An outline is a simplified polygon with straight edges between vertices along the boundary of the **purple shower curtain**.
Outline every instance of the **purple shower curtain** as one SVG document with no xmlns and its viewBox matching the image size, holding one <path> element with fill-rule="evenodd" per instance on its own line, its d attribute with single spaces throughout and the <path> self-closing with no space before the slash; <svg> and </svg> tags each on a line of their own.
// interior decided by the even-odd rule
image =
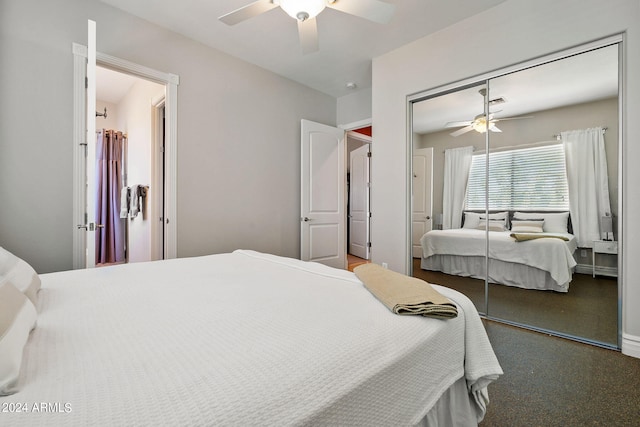
<svg viewBox="0 0 640 427">
<path fill-rule="evenodd" d="M 102 130 L 98 132 L 96 150 L 96 223 L 105 226 L 96 229 L 96 264 L 112 263 L 125 261 L 125 220 L 120 218 L 120 195 L 122 187 L 122 161 L 126 140 L 121 132 L 110 130 Z"/>
</svg>

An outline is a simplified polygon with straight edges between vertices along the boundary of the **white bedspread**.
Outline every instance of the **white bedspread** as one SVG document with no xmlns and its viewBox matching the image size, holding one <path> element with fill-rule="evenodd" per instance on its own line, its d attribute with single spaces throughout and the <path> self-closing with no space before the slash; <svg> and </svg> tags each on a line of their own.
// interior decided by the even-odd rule
<svg viewBox="0 0 640 427">
<path fill-rule="evenodd" d="M 409 425 L 418 422 L 449 386 L 466 375 L 468 387 L 476 393 L 481 418 L 486 400 L 486 385 L 502 373 L 473 304 L 464 295 L 446 288 L 436 287 L 459 306 L 459 317 L 447 320 L 393 314 L 370 294 L 351 272 L 250 251 L 237 251 L 233 253 L 42 275 L 38 324 L 27 345 L 20 393 L 0 399 L 0 403 L 58 404 L 40 413 L 0 413 L 0 424 L 16 426 L 53 425 L 77 426 L 158 425 Z"/>
<path fill-rule="evenodd" d="M 514 238 L 510 237 L 510 231 L 500 232 L 490 231 L 489 236 L 488 256 L 492 259 L 528 265 L 549 272 L 552 278 L 559 284 L 567 283 L 571 280 L 573 268 L 577 265 L 572 253 L 577 249 L 575 236 L 568 233 L 539 233 L 543 235 L 559 235 L 570 239 L 566 241 L 556 238 L 544 238 L 531 240 L 523 242 L 516 242 Z M 486 234 L 484 230 L 468 229 L 432 230 L 421 237 L 424 258 L 436 255 L 484 256 L 487 251 L 486 242 Z"/>
</svg>

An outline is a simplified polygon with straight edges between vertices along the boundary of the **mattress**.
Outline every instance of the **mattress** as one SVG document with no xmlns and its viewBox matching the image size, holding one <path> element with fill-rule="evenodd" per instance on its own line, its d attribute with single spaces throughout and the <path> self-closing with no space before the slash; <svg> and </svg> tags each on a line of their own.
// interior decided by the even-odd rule
<svg viewBox="0 0 640 427">
<path fill-rule="evenodd" d="M 0 414 L 4 425 L 26 426 L 41 425 L 409 425 L 418 423 L 455 384 L 465 383 L 476 419 L 482 419 L 488 402 L 487 385 L 502 373 L 474 306 L 464 295 L 445 287 L 434 286 L 458 306 L 459 317 L 446 320 L 393 314 L 370 294 L 352 273 L 316 264 L 249 251 L 226 254 L 115 266 L 42 275 L 38 324 L 26 345 L 19 393 L 0 399 L 0 406 L 26 404 L 26 410 Z M 42 411 L 32 410 L 39 404 L 45 404 Z"/>
<path fill-rule="evenodd" d="M 502 277 L 505 283 L 509 285 L 535 289 L 537 285 L 518 281 L 518 276 L 511 277 L 508 271 L 495 270 L 502 268 L 510 263 L 523 265 L 542 271 L 545 277 L 547 273 L 551 280 L 551 287 L 545 285 L 544 289 L 551 289 L 563 292 L 567 291 L 576 263 L 573 254 L 577 247 L 575 236 L 568 233 L 538 233 L 551 237 L 519 242 L 510 236 L 510 231 L 500 232 L 489 231 L 489 243 L 487 248 L 486 234 L 485 230 L 464 229 L 439 230 L 429 231 L 421 239 L 424 260 L 434 256 L 483 257 L 488 253 L 489 259 L 499 261 L 491 264 L 495 265 L 490 274 L 496 278 Z M 474 277 L 478 274 L 485 275 L 482 271 L 469 271 L 467 275 Z M 567 241 L 550 236 L 563 236 Z M 430 263 L 422 262 L 422 266 L 426 268 Z"/>
</svg>

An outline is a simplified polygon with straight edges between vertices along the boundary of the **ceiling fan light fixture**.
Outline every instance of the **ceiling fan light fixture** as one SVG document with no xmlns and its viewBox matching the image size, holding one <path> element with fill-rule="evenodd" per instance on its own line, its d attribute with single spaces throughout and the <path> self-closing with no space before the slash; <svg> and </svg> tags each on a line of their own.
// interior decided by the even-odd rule
<svg viewBox="0 0 640 427">
<path fill-rule="evenodd" d="M 487 121 L 484 115 L 478 115 L 480 116 L 476 116 L 476 117 L 471 125 L 474 130 L 479 133 L 485 133 L 487 130 Z"/>
<path fill-rule="evenodd" d="M 326 0 L 280 0 L 274 3 L 280 4 L 280 6 L 285 12 L 296 20 L 303 21 L 316 17 L 326 6 Z"/>
</svg>

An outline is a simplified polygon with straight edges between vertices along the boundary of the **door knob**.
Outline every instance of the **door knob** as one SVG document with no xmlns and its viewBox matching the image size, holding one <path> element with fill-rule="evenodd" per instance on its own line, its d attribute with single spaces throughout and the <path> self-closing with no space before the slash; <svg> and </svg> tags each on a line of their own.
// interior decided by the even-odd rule
<svg viewBox="0 0 640 427">
<path fill-rule="evenodd" d="M 426 216 L 426 219 L 429 220 L 432 218 L 430 216 Z"/>
<path fill-rule="evenodd" d="M 95 229 L 99 228 L 103 228 L 106 226 L 102 224 L 88 223 L 90 224 L 81 224 L 77 225 L 77 228 L 80 229 L 84 229 L 88 231 L 95 231 Z"/>
<path fill-rule="evenodd" d="M 308 222 L 312 220 L 313 219 L 307 218 L 309 217 L 304 217 L 303 220 L 304 222 Z"/>
</svg>

